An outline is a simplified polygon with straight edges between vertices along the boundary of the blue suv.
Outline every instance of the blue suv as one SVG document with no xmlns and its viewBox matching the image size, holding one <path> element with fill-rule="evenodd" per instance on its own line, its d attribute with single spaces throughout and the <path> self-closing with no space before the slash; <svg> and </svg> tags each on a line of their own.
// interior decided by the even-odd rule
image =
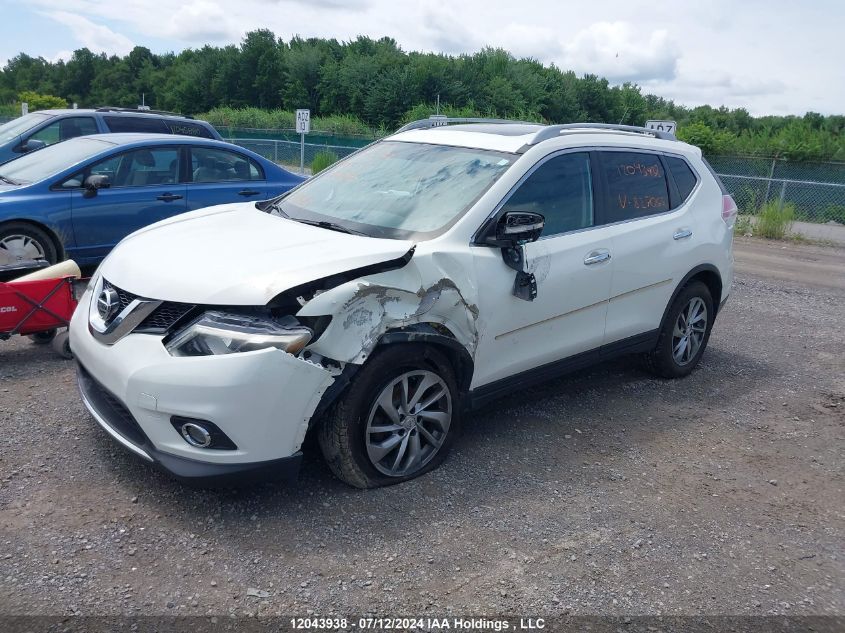
<svg viewBox="0 0 845 633">
<path fill-rule="evenodd" d="M 82 265 L 96 264 L 124 237 L 138 229 L 178 214 L 218 204 L 266 200 L 285 192 L 305 180 L 261 156 L 237 146 L 216 140 L 175 135 L 126 133 L 83 136 L 58 143 L 0 166 L 0 267 L 26 260 L 45 260 L 51 264 L 69 256 Z"/>
<path fill-rule="evenodd" d="M 28 152 L 48 146 L 58 142 L 84 135 L 133 132 L 175 134 L 221 140 L 221 136 L 213 126 L 206 122 L 175 114 L 157 111 L 106 107 L 97 109 L 58 109 L 33 112 L 0 126 L 0 165 Z"/>
</svg>

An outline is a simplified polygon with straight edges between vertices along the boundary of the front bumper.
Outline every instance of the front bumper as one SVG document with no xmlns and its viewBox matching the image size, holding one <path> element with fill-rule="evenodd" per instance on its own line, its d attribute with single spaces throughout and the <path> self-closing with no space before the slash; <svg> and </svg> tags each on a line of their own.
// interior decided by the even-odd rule
<svg viewBox="0 0 845 633">
<path fill-rule="evenodd" d="M 276 471 L 295 475 L 301 457 L 299 450 L 315 408 L 334 378 L 324 368 L 275 349 L 219 356 L 173 358 L 165 349 L 160 336 L 133 333 L 111 345 L 102 344 L 88 331 L 87 316 L 90 297 L 86 292 L 71 322 L 70 343 L 79 365 L 78 375 L 84 402 L 98 423 L 123 447 L 179 478 L 212 482 L 233 477 L 258 477 Z M 195 447 L 187 443 L 171 423 L 172 415 L 212 422 L 230 438 L 237 448 L 232 450 Z"/>
</svg>

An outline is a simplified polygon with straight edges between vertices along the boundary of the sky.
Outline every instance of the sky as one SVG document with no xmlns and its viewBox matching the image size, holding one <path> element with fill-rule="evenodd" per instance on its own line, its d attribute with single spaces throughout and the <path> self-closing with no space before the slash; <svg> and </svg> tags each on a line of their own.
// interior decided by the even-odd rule
<svg viewBox="0 0 845 633">
<path fill-rule="evenodd" d="M 360 35 L 393 37 L 403 49 L 455 54 L 471 53 L 485 46 L 503 47 L 518 57 L 530 57 L 580 74 L 591 73 L 608 78 L 612 83 L 635 82 L 647 91 L 689 106 L 705 104 L 745 108 L 754 115 L 819 113 L 845 114 L 845 46 L 842 42 L 845 23 L 845 3 L 840 0 L 696 0 L 652 0 L 648 2 L 608 0 L 528 0 L 501 2 L 490 0 L 29 0 L 0 0 L 0 66 L 20 52 L 50 60 L 67 59 L 76 48 L 122 55 L 138 44 L 158 53 L 210 45 L 238 43 L 247 31 L 266 27 L 287 41 L 293 36 L 335 38 L 344 42 Z"/>
</svg>

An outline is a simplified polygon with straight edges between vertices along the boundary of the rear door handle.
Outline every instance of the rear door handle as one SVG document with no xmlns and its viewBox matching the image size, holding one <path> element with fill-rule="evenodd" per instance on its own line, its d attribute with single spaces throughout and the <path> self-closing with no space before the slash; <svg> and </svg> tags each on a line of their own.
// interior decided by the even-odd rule
<svg viewBox="0 0 845 633">
<path fill-rule="evenodd" d="M 673 238 L 675 240 L 679 240 L 687 238 L 692 236 L 693 234 L 692 230 L 688 229 L 680 229 L 674 233 Z"/>
<path fill-rule="evenodd" d="M 157 200 L 166 201 L 164 202 L 169 202 L 181 199 L 184 197 L 181 195 L 166 193 L 159 196 L 157 196 Z"/>
<path fill-rule="evenodd" d="M 238 192 L 238 195 L 245 196 L 251 196 L 260 194 L 261 192 L 257 190 L 245 189 Z"/>
<path fill-rule="evenodd" d="M 611 259 L 611 253 L 606 249 L 599 249 L 590 252 L 585 258 L 583 263 L 586 265 L 593 265 L 608 261 Z"/>
</svg>

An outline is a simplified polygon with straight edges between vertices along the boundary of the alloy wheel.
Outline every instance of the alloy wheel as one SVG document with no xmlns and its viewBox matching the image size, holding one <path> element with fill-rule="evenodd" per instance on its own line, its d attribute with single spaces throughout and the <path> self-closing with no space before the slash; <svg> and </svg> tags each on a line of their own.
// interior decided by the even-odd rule
<svg viewBox="0 0 845 633">
<path fill-rule="evenodd" d="M 450 391 L 445 381 L 434 372 L 426 370 L 415 370 L 404 373 L 387 384 L 381 391 L 372 407 L 367 421 L 365 442 L 368 458 L 375 468 L 384 475 L 395 477 L 403 477 L 411 475 L 422 468 L 437 454 L 447 437 L 452 419 L 452 403 Z"/>
<path fill-rule="evenodd" d="M 705 302 L 699 297 L 693 297 L 680 312 L 677 319 L 673 330 L 672 347 L 673 358 L 678 365 L 683 366 L 688 364 L 695 358 L 703 343 L 707 328 L 708 320 L 708 311 Z"/>
</svg>

